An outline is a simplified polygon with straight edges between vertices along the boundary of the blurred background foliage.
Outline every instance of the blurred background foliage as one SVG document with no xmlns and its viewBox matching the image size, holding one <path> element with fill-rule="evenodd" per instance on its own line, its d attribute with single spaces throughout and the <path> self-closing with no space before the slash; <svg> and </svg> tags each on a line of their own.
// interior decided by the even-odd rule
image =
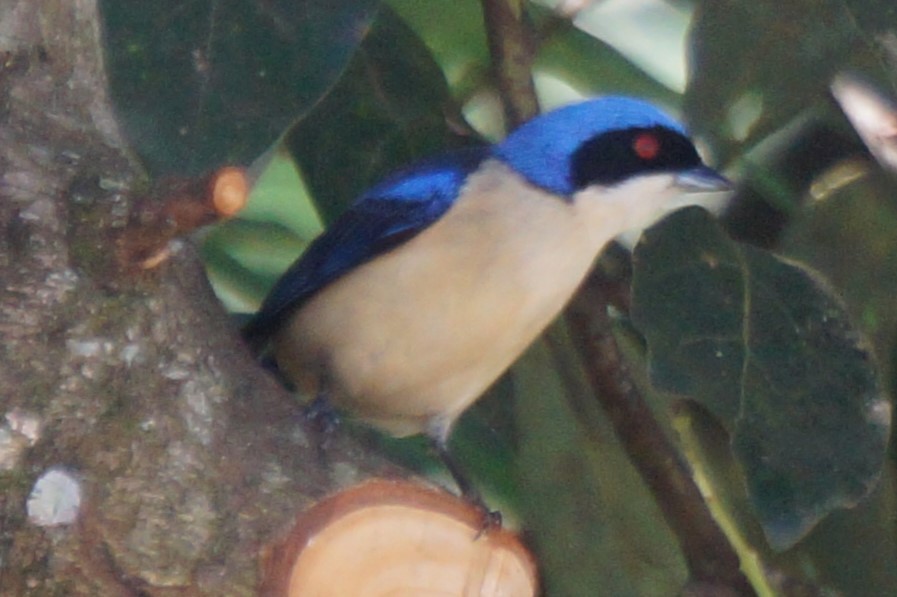
<svg viewBox="0 0 897 597">
<path fill-rule="evenodd" d="M 736 192 L 712 204 L 729 236 L 813 268 L 814 275 L 731 240 L 700 216 L 672 218 L 651 231 L 661 239 L 688 238 L 741 263 L 728 273 L 760 281 L 748 297 L 771 298 L 767 320 L 792 305 L 823 304 L 815 321 L 854 321 L 821 333 L 835 348 L 802 345 L 766 356 L 772 361 L 803 363 L 775 373 L 796 382 L 779 394 L 760 381 L 747 401 L 743 364 L 758 345 L 745 337 L 745 324 L 723 332 L 737 353 L 731 364 L 731 386 L 699 390 L 683 378 L 706 380 L 726 369 L 686 371 L 658 361 L 651 332 L 675 324 L 673 336 L 688 335 L 722 308 L 693 321 L 668 305 L 712 304 L 713 295 L 694 296 L 709 278 L 651 278 L 699 264 L 706 253 L 682 261 L 637 254 L 635 276 L 649 292 L 636 290 L 637 325 L 619 313 L 617 337 L 659 421 L 681 449 L 758 593 L 876 595 L 897 592 L 894 458 L 881 462 L 883 419 L 880 394 L 893 388 L 897 302 L 897 198 L 894 179 L 870 158 L 827 90 L 835 73 L 855 70 L 890 94 L 897 94 L 897 6 L 883 0 L 705 0 L 544 0 L 524 4 L 536 49 L 533 77 L 543 110 L 592 94 L 621 93 L 648 97 L 684 118 L 709 160 L 738 182 Z M 124 128 L 151 178 L 193 175 L 230 163 L 248 165 L 255 182 L 249 206 L 237 217 L 205 232 L 202 241 L 209 276 L 225 306 L 236 312 L 253 312 L 274 280 L 354 197 L 392 169 L 438 151 L 503 137 L 502 105 L 493 80 L 480 2 L 476 0 L 316 0 L 107 2 L 102 2 L 112 90 Z M 539 556 L 547 595 L 671 595 L 685 582 L 688 573 L 677 542 L 633 466 L 589 390 L 568 335 L 578 333 L 559 324 L 521 360 L 460 423 L 451 445 L 507 520 L 527 531 Z M 834 475 L 799 484 L 795 476 L 775 479 L 803 500 L 800 508 L 755 488 L 770 469 L 749 460 L 756 446 L 743 438 L 747 418 L 758 442 L 770 436 L 785 460 L 796 452 L 830 468 Z M 420 440 L 391 440 L 357 429 L 401 464 L 443 476 Z M 839 395 L 819 409 L 812 386 L 835 369 Z M 803 417 L 823 426 L 824 440 L 789 434 Z M 601 261 L 607 271 L 627 271 L 625 252 L 614 250 Z M 880 370 L 879 377 L 861 350 L 868 338 Z M 683 393 L 702 404 L 681 403 Z M 870 496 L 858 499 L 880 477 Z"/>
</svg>

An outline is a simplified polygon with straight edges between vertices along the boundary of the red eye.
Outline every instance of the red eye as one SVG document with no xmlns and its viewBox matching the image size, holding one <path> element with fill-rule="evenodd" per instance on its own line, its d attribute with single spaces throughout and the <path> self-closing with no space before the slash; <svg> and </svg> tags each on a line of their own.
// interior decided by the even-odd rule
<svg viewBox="0 0 897 597">
<path fill-rule="evenodd" d="M 636 155 L 643 160 L 652 160 L 656 158 L 660 151 L 660 141 L 656 135 L 652 133 L 641 133 L 633 139 L 632 148 Z"/>
</svg>

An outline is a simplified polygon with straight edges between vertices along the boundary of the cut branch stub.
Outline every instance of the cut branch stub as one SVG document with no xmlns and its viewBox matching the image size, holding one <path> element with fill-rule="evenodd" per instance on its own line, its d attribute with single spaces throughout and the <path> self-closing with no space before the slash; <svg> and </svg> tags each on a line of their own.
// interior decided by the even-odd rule
<svg viewBox="0 0 897 597">
<path fill-rule="evenodd" d="M 166 260 L 170 255 L 168 244 L 173 239 L 190 234 L 197 229 L 221 219 L 232 217 L 246 206 L 251 188 L 250 182 L 243 168 L 228 166 L 200 178 L 190 179 L 172 179 L 164 181 L 151 193 L 135 199 L 136 206 L 125 229 L 118 240 L 119 264 L 127 269 L 136 264 L 142 269 L 153 269 Z"/>
<path fill-rule="evenodd" d="M 483 514 L 478 508 L 447 492 L 413 482 L 376 479 L 350 488 L 319 502 L 300 515 L 292 531 L 281 543 L 265 550 L 262 556 L 262 585 L 260 594 L 269 597 L 288 597 L 316 595 L 385 595 L 534 596 L 539 591 L 535 560 L 516 535 L 502 528 L 483 528 Z"/>
</svg>

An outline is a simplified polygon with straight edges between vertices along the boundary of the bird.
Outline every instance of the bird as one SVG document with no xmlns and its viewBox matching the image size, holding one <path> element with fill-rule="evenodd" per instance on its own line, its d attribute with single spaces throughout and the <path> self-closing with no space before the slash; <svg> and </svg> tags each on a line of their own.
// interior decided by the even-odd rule
<svg viewBox="0 0 897 597">
<path fill-rule="evenodd" d="M 280 277 L 242 332 L 255 349 L 269 345 L 279 370 L 315 403 L 331 405 L 395 437 L 426 434 L 463 494 L 482 504 L 479 496 L 449 452 L 447 443 L 455 421 L 521 354 L 561 312 L 603 249 L 619 234 L 650 225 L 668 210 L 671 200 L 684 192 L 728 189 L 730 181 L 703 162 L 683 126 L 659 108 L 640 98 L 613 95 L 588 99 L 551 110 L 524 123 L 497 144 L 460 150 L 425 160 L 395 173 L 362 194 Z"/>
</svg>

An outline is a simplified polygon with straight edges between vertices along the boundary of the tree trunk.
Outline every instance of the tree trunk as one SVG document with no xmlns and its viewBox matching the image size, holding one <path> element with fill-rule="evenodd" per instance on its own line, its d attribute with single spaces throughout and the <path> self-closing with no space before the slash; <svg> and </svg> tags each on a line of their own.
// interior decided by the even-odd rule
<svg viewBox="0 0 897 597">
<path fill-rule="evenodd" d="M 136 203 L 133 188 L 143 180 L 120 135 L 107 95 L 96 0 L 0 0 L 0 342 L 0 518 L 0 595 L 255 595 L 259 550 L 289 528 L 297 511 L 319 496 L 385 467 L 343 436 L 332 437 L 324 451 L 300 417 L 297 403 L 254 362 L 208 285 L 196 252 L 189 242 L 178 242 L 170 259 L 154 270 L 138 271 L 120 267 L 115 250 Z M 35 481 L 52 468 L 64 473 L 81 493 L 52 492 L 47 484 L 34 491 Z"/>
</svg>

